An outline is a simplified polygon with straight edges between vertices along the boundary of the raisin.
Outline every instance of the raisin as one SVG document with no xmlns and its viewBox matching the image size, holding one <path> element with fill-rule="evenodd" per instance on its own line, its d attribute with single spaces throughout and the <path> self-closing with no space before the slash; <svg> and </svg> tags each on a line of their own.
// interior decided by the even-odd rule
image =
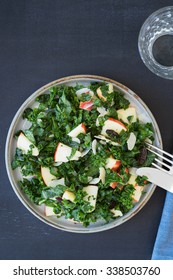
<svg viewBox="0 0 173 280">
<path fill-rule="evenodd" d="M 147 151 L 146 147 L 142 147 L 144 148 L 141 148 L 140 152 L 137 158 L 137 160 L 140 165 L 144 164 L 145 160 L 146 162 L 147 156 Z"/>
<path fill-rule="evenodd" d="M 111 209 L 115 208 L 116 204 L 116 202 L 115 201 L 111 201 L 110 206 L 109 204 L 109 209 Z"/>
<path fill-rule="evenodd" d="M 108 129 L 107 131 L 106 129 L 106 133 L 109 134 L 107 135 L 113 138 L 114 137 L 119 137 L 119 134 L 113 130 Z"/>
<path fill-rule="evenodd" d="M 56 200 L 59 202 L 63 201 L 62 200 L 62 198 L 60 197 L 56 197 Z"/>
</svg>

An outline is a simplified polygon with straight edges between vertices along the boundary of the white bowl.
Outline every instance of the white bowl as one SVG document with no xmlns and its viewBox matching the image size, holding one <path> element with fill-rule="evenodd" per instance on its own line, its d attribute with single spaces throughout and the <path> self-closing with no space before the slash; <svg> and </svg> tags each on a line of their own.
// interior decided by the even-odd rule
<svg viewBox="0 0 173 280">
<path fill-rule="evenodd" d="M 154 117 L 148 108 L 142 100 L 135 93 L 125 86 L 111 79 L 98 76 L 88 75 L 77 75 L 63 78 L 56 80 L 44 86 L 33 93 L 22 105 L 17 112 L 10 126 L 6 142 L 6 152 L 5 150 L 6 167 L 9 179 L 13 188 L 13 189 L 18 197 L 27 209 L 34 215 L 42 221 L 51 226 L 65 231 L 80 233 L 87 233 L 103 231 L 117 226 L 123 223 L 133 217 L 146 203 L 150 198 L 154 191 L 155 187 L 153 184 L 148 185 L 145 193 L 137 204 L 127 213 L 123 216 L 109 222 L 110 223 L 105 224 L 105 221 L 101 220 L 95 223 L 91 224 L 86 229 L 82 224 L 73 222 L 66 219 L 64 217 L 58 218 L 55 216 L 45 217 L 44 210 L 43 206 L 38 206 L 31 202 L 25 193 L 20 189 L 18 181 L 23 177 L 18 169 L 14 170 L 13 171 L 11 165 L 12 159 L 15 153 L 16 146 L 16 142 L 14 138 L 14 134 L 20 129 L 26 129 L 27 123 L 22 117 L 23 112 L 27 107 L 31 107 L 34 105 L 36 97 L 47 92 L 50 87 L 64 84 L 72 86 L 77 83 L 81 83 L 86 86 L 92 82 L 103 82 L 112 83 L 114 87 L 123 92 L 126 98 L 136 107 L 138 116 L 145 122 L 148 121 L 152 123 L 154 129 L 155 135 L 155 143 L 158 147 L 162 148 L 162 141 L 160 133 L 158 126 Z"/>
</svg>

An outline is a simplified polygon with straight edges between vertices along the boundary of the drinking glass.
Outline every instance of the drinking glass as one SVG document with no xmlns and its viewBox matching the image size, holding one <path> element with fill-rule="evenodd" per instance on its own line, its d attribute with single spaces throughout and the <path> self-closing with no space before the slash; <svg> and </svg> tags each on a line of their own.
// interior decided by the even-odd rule
<svg viewBox="0 0 173 280">
<path fill-rule="evenodd" d="M 169 6 L 160 9 L 156 11 L 148 17 L 142 26 L 139 34 L 138 43 L 139 52 L 142 59 L 145 64 L 152 72 L 161 77 L 169 79 L 173 79 L 173 6 Z"/>
</svg>

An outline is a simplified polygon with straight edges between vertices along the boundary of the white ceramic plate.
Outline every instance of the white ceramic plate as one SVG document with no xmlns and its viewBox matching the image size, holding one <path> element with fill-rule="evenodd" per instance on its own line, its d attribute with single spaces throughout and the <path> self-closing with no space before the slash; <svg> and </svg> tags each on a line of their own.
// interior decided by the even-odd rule
<svg viewBox="0 0 173 280">
<path fill-rule="evenodd" d="M 19 109 L 16 114 L 10 126 L 7 138 L 5 155 L 6 159 L 6 166 L 9 179 L 14 190 L 16 194 L 21 201 L 28 210 L 38 218 L 49 225 L 62 230 L 73 232 L 84 233 L 97 232 L 106 230 L 114 227 L 119 225 L 123 223 L 134 216 L 146 203 L 154 192 L 155 186 L 152 184 L 148 185 L 146 192 L 138 203 L 127 214 L 112 221 L 107 224 L 102 220 L 92 224 L 86 228 L 82 226 L 82 224 L 73 222 L 66 219 L 64 217 L 58 218 L 55 216 L 45 217 L 44 210 L 43 206 L 38 206 L 31 202 L 28 198 L 23 192 L 20 188 L 18 182 L 22 177 L 22 176 L 19 170 L 20 169 L 12 170 L 11 165 L 12 159 L 15 153 L 16 145 L 16 141 L 14 138 L 14 134 L 20 129 L 26 129 L 28 124 L 26 120 L 23 120 L 22 115 L 24 111 L 27 107 L 33 107 L 35 104 L 35 98 L 40 95 L 44 93 L 48 92 L 50 87 L 55 86 L 62 84 L 73 86 L 77 83 L 82 84 L 87 87 L 90 82 L 102 82 L 104 81 L 113 84 L 115 88 L 116 88 L 125 94 L 125 97 L 136 107 L 138 116 L 142 122 L 146 122 L 148 121 L 152 123 L 155 133 L 155 143 L 157 146 L 162 148 L 162 141 L 159 129 L 157 124 L 152 114 L 148 108 L 142 100 L 132 91 L 125 86 L 113 80 L 106 78 L 98 76 L 88 75 L 79 75 L 75 76 L 72 76 L 56 80 L 44 86 L 32 94 L 23 104 Z"/>
</svg>

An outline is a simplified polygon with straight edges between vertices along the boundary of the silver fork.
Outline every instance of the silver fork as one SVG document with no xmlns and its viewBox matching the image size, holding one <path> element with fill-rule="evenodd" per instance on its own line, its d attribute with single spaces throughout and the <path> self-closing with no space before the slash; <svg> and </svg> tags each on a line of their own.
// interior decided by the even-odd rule
<svg viewBox="0 0 173 280">
<path fill-rule="evenodd" d="M 148 143 L 146 143 L 147 145 L 147 150 L 148 150 L 156 155 L 156 156 L 152 165 L 158 169 L 163 171 L 169 174 L 169 175 L 173 175 L 173 155 L 155 146 Z"/>
</svg>

